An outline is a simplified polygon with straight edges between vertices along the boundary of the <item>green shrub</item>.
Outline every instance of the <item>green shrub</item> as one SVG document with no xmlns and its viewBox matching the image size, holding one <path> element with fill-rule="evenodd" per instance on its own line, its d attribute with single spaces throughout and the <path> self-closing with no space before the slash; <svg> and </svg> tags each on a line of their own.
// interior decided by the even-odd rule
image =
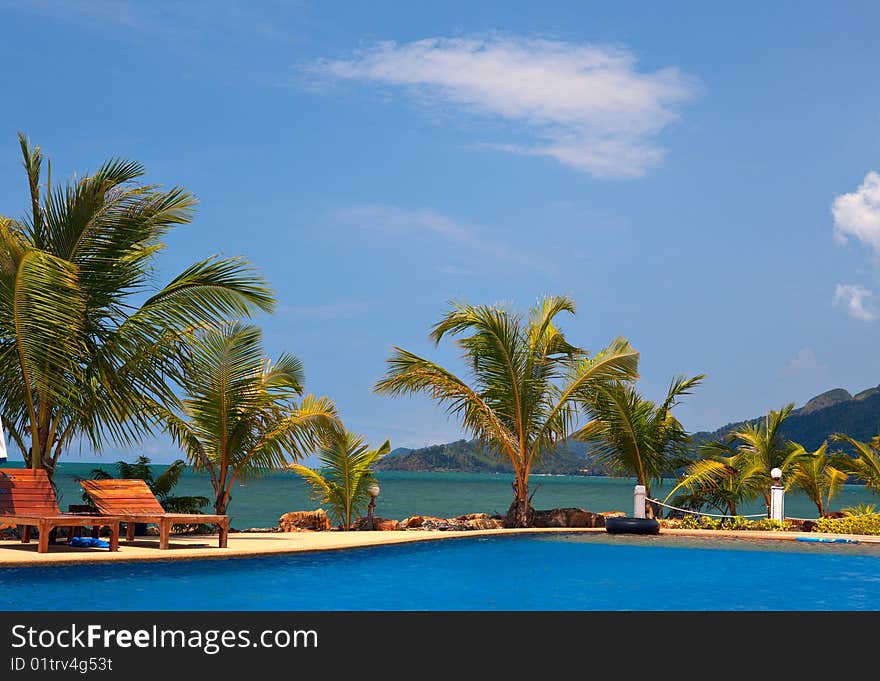
<svg viewBox="0 0 880 681">
<path fill-rule="evenodd" d="M 753 520 L 740 516 L 732 518 L 714 518 L 706 516 L 696 516 L 690 515 L 682 519 L 665 519 L 662 526 L 674 529 L 736 530 L 759 531 L 782 531 L 792 529 L 791 524 L 787 522 L 781 522 L 766 518 Z"/>
<path fill-rule="evenodd" d="M 826 533 L 854 534 L 871 535 L 880 535 L 880 512 L 875 514 L 847 517 L 834 519 L 824 518 L 817 520 L 815 525 L 812 531 Z"/>
</svg>

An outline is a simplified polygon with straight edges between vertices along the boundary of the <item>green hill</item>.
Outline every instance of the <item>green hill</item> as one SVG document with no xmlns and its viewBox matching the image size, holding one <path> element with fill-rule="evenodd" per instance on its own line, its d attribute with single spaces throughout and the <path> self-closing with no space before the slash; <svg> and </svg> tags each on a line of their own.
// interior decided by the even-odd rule
<svg viewBox="0 0 880 681">
<path fill-rule="evenodd" d="M 785 438 L 799 443 L 809 450 L 817 449 L 832 433 L 844 433 L 858 440 L 867 441 L 880 433 L 880 386 L 860 392 L 853 396 L 844 389 L 836 389 L 828 391 L 809 400 L 803 407 L 796 409 L 783 425 L 782 433 Z M 692 434 L 695 447 L 707 441 L 723 438 L 731 431 L 747 423 L 757 423 L 761 418 L 729 424 L 711 432 L 703 431 Z"/>
<path fill-rule="evenodd" d="M 482 472 L 487 473 L 512 472 L 512 468 L 507 460 L 500 457 L 494 452 L 483 447 L 478 441 L 462 439 L 451 443 L 434 445 L 417 449 L 408 449 L 400 448 L 393 451 L 375 467 L 379 470 L 417 471 L 450 472 Z M 587 447 L 582 443 L 567 440 L 557 448 L 557 452 L 532 468 L 535 474 L 602 475 L 606 472 L 603 468 L 592 464 L 587 457 Z"/>
<path fill-rule="evenodd" d="M 833 389 L 814 397 L 792 414 L 783 427 L 783 436 L 803 445 L 810 450 L 816 449 L 831 433 L 842 432 L 860 440 L 869 440 L 880 432 L 880 386 L 852 395 L 844 389 Z M 460 472 L 511 472 L 512 468 L 508 462 L 476 441 L 462 440 L 415 449 L 398 448 L 377 465 L 378 470 Z M 560 444 L 555 454 L 546 457 L 542 463 L 534 467 L 533 472 L 539 474 L 607 475 L 607 469 L 591 460 L 587 446 L 583 443 L 567 440 Z M 728 424 L 714 431 L 701 431 L 693 434 L 694 450 L 702 443 L 721 438 L 743 424 L 761 420 L 757 419 Z"/>
</svg>

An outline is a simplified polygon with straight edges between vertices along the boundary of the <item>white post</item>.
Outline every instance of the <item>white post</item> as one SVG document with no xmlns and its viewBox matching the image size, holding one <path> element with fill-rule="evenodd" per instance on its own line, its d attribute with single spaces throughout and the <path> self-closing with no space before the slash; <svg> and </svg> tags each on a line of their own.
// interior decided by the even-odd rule
<svg viewBox="0 0 880 681">
<path fill-rule="evenodd" d="M 771 472 L 771 476 L 773 480 L 773 484 L 770 489 L 770 518 L 780 522 L 784 521 L 785 516 L 784 511 L 784 498 L 785 490 L 781 483 L 782 470 L 775 468 Z"/>
<path fill-rule="evenodd" d="M 636 485 L 634 488 L 634 518 L 646 518 L 646 487 L 643 485 Z"/>
</svg>

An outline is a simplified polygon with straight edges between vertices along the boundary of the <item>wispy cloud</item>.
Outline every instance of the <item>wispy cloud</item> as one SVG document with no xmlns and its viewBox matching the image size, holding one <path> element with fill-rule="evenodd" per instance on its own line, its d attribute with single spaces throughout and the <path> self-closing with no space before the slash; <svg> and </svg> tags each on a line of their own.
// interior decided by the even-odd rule
<svg viewBox="0 0 880 681">
<path fill-rule="evenodd" d="M 863 182 L 855 192 L 840 195 L 835 198 L 832 205 L 832 212 L 834 220 L 834 233 L 839 242 L 845 243 L 849 237 L 853 237 L 872 247 L 876 255 L 880 256 L 880 174 L 872 171 L 867 173 Z"/>
<path fill-rule="evenodd" d="M 812 347 L 804 347 L 795 354 L 795 355 L 783 369 L 783 373 L 799 374 L 803 373 L 822 372 L 827 371 L 827 366 L 819 362 Z"/>
<path fill-rule="evenodd" d="M 430 209 L 419 209 L 413 210 L 385 204 L 365 204 L 335 212 L 332 219 L 350 226 L 390 234 L 433 238 L 459 247 L 465 252 L 498 261 L 546 273 L 553 273 L 557 270 L 554 264 L 542 258 L 532 250 L 517 249 L 508 243 L 505 235 L 492 236 L 487 228 L 460 222 Z"/>
<path fill-rule="evenodd" d="M 878 315 L 878 311 L 872 301 L 874 294 L 869 290 L 860 285 L 842 284 L 838 284 L 835 291 L 834 300 L 834 305 L 843 307 L 851 317 L 864 321 L 873 321 L 877 319 Z"/>
<path fill-rule="evenodd" d="M 279 13 L 286 5 L 277 5 L 271 9 L 257 3 L 250 3 L 243 0 L 189 0 L 185 2 L 159 3 L 130 0 L 29 0 L 19 2 L 13 0 L 3 6 L 25 13 L 39 15 L 48 19 L 92 26 L 105 26 L 142 33 L 192 39 L 212 32 L 221 35 L 250 33 L 287 40 L 290 34 L 282 28 Z M 292 7 L 296 11 L 298 3 L 292 3 Z"/>
<path fill-rule="evenodd" d="M 427 97 L 468 112 L 510 122 L 523 128 L 527 142 L 514 141 L 489 145 L 506 152 L 550 157 L 568 166 L 602 177 L 638 177 L 661 162 L 666 152 L 655 137 L 679 118 L 678 107 L 695 98 L 701 88 L 696 79 L 673 67 L 652 71 L 638 71 L 636 56 L 624 47 L 573 43 L 498 35 L 488 37 L 451 39 L 438 37 L 407 43 L 381 42 L 346 59 L 326 59 L 306 65 L 305 70 L 320 77 L 364 81 L 403 89 L 419 98 Z"/>
</svg>

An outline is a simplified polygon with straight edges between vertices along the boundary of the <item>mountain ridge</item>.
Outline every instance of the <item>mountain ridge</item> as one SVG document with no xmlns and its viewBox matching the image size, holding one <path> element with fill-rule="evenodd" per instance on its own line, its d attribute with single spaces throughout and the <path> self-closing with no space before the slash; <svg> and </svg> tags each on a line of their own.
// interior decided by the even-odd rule
<svg viewBox="0 0 880 681">
<path fill-rule="evenodd" d="M 835 388 L 816 395 L 799 408 L 795 409 L 783 425 L 782 432 L 784 437 L 799 443 L 809 450 L 814 450 L 834 432 L 843 432 L 858 440 L 868 441 L 880 432 L 880 385 L 852 394 L 842 388 Z M 511 472 L 512 468 L 507 461 L 484 447 L 476 440 L 461 439 L 453 442 L 417 448 L 397 448 L 377 464 L 377 470 L 389 470 L 427 472 Z M 532 468 L 535 474 L 608 475 L 608 469 L 590 458 L 587 444 L 570 440 L 560 442 L 558 452 Z M 694 452 L 703 443 L 724 437 L 732 431 L 749 423 L 759 423 L 763 416 L 729 423 L 713 431 L 699 431 L 692 434 Z"/>
</svg>

